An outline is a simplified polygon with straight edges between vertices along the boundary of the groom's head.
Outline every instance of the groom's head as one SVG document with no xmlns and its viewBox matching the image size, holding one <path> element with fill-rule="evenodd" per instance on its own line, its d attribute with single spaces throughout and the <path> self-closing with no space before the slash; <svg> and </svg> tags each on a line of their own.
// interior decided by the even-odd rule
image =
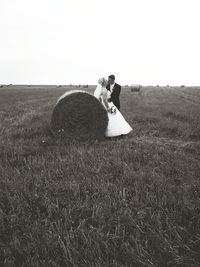
<svg viewBox="0 0 200 267">
<path fill-rule="evenodd" d="M 112 85 L 113 84 L 115 83 L 115 76 L 114 75 L 110 75 L 109 77 L 108 75 L 108 83 Z"/>
</svg>

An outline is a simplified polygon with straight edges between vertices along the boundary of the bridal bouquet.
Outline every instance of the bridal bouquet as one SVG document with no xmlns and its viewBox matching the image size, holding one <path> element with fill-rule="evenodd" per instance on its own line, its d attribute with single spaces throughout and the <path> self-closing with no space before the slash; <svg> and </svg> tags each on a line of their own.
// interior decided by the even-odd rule
<svg viewBox="0 0 200 267">
<path fill-rule="evenodd" d="M 111 114 L 116 114 L 116 107 L 112 106 L 110 110 Z"/>
</svg>

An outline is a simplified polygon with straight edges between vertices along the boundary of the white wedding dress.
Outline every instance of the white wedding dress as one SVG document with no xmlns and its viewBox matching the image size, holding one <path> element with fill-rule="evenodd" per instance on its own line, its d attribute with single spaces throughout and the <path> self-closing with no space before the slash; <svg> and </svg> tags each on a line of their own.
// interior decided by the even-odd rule
<svg viewBox="0 0 200 267">
<path fill-rule="evenodd" d="M 108 112 L 108 125 L 105 134 L 106 137 L 114 137 L 122 135 L 126 135 L 129 133 L 133 130 L 126 120 L 124 118 L 121 113 L 113 103 L 114 102 L 108 102 L 109 108 L 112 108 L 113 111 L 116 111 L 112 113 Z M 103 105 L 106 110 L 107 110 L 106 106 L 104 102 L 104 98 L 109 99 L 111 94 L 109 90 L 106 89 L 106 88 L 99 84 L 95 90 L 94 95 Z"/>
</svg>

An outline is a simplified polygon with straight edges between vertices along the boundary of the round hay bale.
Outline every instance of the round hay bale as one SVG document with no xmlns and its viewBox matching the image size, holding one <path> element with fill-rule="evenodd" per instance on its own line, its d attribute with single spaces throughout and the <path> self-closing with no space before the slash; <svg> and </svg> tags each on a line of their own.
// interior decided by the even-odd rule
<svg viewBox="0 0 200 267">
<path fill-rule="evenodd" d="M 107 112 L 101 103 L 92 95 L 86 92 L 78 90 L 74 90 L 66 93 L 59 98 L 53 110 L 51 121 L 51 127 L 53 134 L 57 136 L 64 137 L 65 139 L 83 141 L 99 139 L 103 139 L 108 123 L 108 116 Z"/>
<path fill-rule="evenodd" d="M 138 84 L 139 85 L 131 85 L 131 92 L 140 92 L 140 90 L 142 86 Z"/>
</svg>

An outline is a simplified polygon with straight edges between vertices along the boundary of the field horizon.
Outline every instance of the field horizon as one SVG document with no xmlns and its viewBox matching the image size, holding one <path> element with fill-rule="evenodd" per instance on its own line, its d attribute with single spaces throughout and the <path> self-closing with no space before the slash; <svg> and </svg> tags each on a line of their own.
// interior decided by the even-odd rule
<svg viewBox="0 0 200 267">
<path fill-rule="evenodd" d="M 19 85 L 19 89 L 22 89 L 23 87 L 28 88 L 33 87 L 44 87 L 48 88 L 67 87 L 67 88 L 72 87 L 80 87 L 84 88 L 84 86 L 88 86 L 89 88 L 93 88 L 93 87 L 98 85 L 96 84 L 68 84 L 70 83 L 66 84 L 30 84 L 22 83 L 16 84 L 10 83 L 0 83 L 0 86 L 2 86 L 0 89 L 4 87 L 4 88 L 8 87 L 12 87 L 14 89 L 18 87 Z M 123 85 L 120 83 L 123 88 L 130 87 L 133 85 L 139 85 L 144 88 L 152 87 L 155 88 L 170 88 L 168 87 L 173 88 L 196 88 L 200 89 L 200 85 L 191 85 L 193 84 L 187 85 L 182 84 L 178 85 L 172 85 L 168 84 L 166 85 L 162 84 L 152 85 L 135 84 L 129 84 Z"/>
<path fill-rule="evenodd" d="M 130 86 L 121 90 L 121 112 L 134 130 L 123 138 L 106 139 L 99 142 L 80 142 L 57 139 L 51 134 L 50 123 L 53 108 L 58 98 L 66 91 L 77 89 L 77 86 L 56 85 L 11 85 L 0 88 L 0 266 L 105 266 L 153 266 L 158 267 L 173 266 L 195 267 L 200 266 L 200 119 L 200 87 L 143 86 L 139 92 L 132 92 Z M 78 88 L 93 93 L 94 85 L 87 88 Z"/>
</svg>

